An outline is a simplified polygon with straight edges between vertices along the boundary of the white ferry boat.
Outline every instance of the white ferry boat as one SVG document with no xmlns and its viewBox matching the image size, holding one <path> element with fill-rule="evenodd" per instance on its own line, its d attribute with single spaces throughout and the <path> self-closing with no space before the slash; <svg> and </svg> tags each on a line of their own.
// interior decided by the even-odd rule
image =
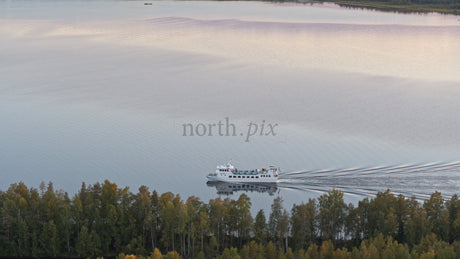
<svg viewBox="0 0 460 259">
<path fill-rule="evenodd" d="M 264 168 L 260 169 L 248 170 L 239 170 L 236 168 L 230 162 L 225 165 L 217 166 L 215 173 L 211 173 L 206 177 L 211 181 L 236 182 L 240 183 L 243 182 L 268 183 L 276 183 L 281 169 L 271 166 L 266 169 Z"/>
</svg>

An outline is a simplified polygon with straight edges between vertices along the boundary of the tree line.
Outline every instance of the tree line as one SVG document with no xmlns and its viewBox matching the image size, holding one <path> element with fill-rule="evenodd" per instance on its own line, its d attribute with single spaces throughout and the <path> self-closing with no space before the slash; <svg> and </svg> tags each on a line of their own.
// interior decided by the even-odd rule
<svg viewBox="0 0 460 259">
<path fill-rule="evenodd" d="M 429 13 L 433 12 L 458 15 L 460 14 L 460 0 L 327 0 L 329 1 L 321 0 L 253 0 L 256 1 L 281 2 L 291 2 L 308 4 L 332 2 L 338 4 L 339 6 L 353 8 L 377 10 L 386 11 L 408 13 Z M 226 1 L 224 0 L 216 0 L 219 1 Z"/>
<path fill-rule="evenodd" d="M 400 5 L 408 5 L 412 4 L 419 5 L 425 5 L 433 7 L 440 7 L 449 8 L 456 7 L 460 4 L 460 0 L 334 0 L 333 2 L 344 3 L 348 2 L 352 3 L 354 2 L 377 3 L 388 3 Z M 299 0 L 266 0 L 273 2 L 299 2 L 303 3 L 320 2 L 328 2 L 323 0 L 319 1 Z"/>
<path fill-rule="evenodd" d="M 154 258 L 460 258 L 460 202 L 456 194 L 446 201 L 439 192 L 433 193 L 429 199 L 419 203 L 415 198 L 392 194 L 389 190 L 378 193 L 374 198 L 366 198 L 355 204 L 345 204 L 342 191 L 334 189 L 316 199 L 310 199 L 304 203 L 294 205 L 289 211 L 284 208 L 280 197 L 275 198 L 267 216 L 262 209 L 253 217 L 250 211 L 252 203 L 244 192 L 238 199 L 215 198 L 206 203 L 193 195 L 184 200 L 177 194 L 150 192 L 146 186 L 141 186 L 135 194 L 128 187 L 120 188 L 117 184 L 107 181 L 90 185 L 82 184 L 81 189 L 72 197 L 62 190 L 55 190 L 52 183 L 41 183 L 38 189 L 28 187 L 23 183 L 12 184 L 6 191 L 0 191 L 0 256 L 37 257 L 109 257 L 130 255 Z"/>
</svg>

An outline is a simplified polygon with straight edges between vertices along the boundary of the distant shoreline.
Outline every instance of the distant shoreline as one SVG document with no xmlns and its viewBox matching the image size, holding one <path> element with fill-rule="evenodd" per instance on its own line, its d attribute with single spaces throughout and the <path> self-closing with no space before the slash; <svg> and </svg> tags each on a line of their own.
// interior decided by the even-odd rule
<svg viewBox="0 0 460 259">
<path fill-rule="evenodd" d="M 390 12 L 407 13 L 435 13 L 456 15 L 460 15 L 460 0 L 456 0 L 457 3 L 448 4 L 446 3 L 431 3 L 437 0 L 419 0 L 420 3 L 412 3 L 411 0 L 390 0 L 386 1 L 376 0 L 336 0 L 320 1 L 298 0 L 247 0 L 250 1 L 272 2 L 279 3 L 293 3 L 310 4 L 333 3 L 343 7 L 366 9 Z M 215 1 L 229 1 L 227 0 L 212 0 Z M 441 0 L 437 2 L 444 1 Z"/>
<path fill-rule="evenodd" d="M 392 12 L 409 13 L 436 13 L 445 14 L 460 15 L 460 1 L 456 4 L 425 4 L 403 3 L 399 4 L 395 3 L 397 0 L 384 1 L 362 0 L 334 0 L 329 2 L 331 2 L 339 5 L 345 7 L 358 8 L 376 10 Z"/>
</svg>

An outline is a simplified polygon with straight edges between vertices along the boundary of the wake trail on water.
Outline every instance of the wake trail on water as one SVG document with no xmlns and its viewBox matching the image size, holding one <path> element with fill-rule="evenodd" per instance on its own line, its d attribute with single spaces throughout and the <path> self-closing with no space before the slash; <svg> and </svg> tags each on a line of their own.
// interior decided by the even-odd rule
<svg viewBox="0 0 460 259">
<path fill-rule="evenodd" d="M 392 193 L 397 195 L 401 194 L 407 197 L 414 197 L 419 200 L 428 199 L 433 192 L 440 191 L 445 198 L 456 193 L 460 182 L 460 161 L 453 162 L 440 162 L 420 164 L 410 164 L 337 169 L 311 170 L 303 170 L 281 174 L 279 186 L 280 188 L 292 190 L 325 193 L 334 188 L 339 189 L 346 194 L 362 197 L 374 197 L 377 192 L 381 192 L 390 189 Z"/>
<path fill-rule="evenodd" d="M 376 175 L 403 174 L 411 174 L 427 172 L 450 171 L 448 170 L 460 169 L 460 162 L 452 162 L 450 163 L 435 163 L 425 164 L 403 165 L 384 166 L 372 167 L 355 168 L 341 169 L 321 170 L 313 171 L 305 170 L 280 174 L 280 178 L 284 179 L 289 178 L 302 177 L 300 178 L 309 177 L 324 177 L 345 176 L 349 176 L 353 177 L 357 176 Z"/>
</svg>

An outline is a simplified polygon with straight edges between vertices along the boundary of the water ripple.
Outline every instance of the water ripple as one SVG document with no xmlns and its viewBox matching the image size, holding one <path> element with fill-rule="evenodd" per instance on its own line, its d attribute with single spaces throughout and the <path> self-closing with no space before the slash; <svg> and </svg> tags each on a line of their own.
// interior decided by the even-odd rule
<svg viewBox="0 0 460 259">
<path fill-rule="evenodd" d="M 442 162 L 423 164 L 401 165 L 369 167 L 325 170 L 311 171 L 307 170 L 285 173 L 280 176 L 280 188 L 305 191 L 326 192 L 333 188 L 339 189 L 346 194 L 364 197 L 373 197 L 377 192 L 381 192 L 389 189 L 395 194 L 401 194 L 407 197 L 414 197 L 419 200 L 423 200 L 429 198 L 434 191 L 440 191 L 446 199 L 457 192 L 460 181 L 460 162 L 455 162 Z"/>
</svg>

